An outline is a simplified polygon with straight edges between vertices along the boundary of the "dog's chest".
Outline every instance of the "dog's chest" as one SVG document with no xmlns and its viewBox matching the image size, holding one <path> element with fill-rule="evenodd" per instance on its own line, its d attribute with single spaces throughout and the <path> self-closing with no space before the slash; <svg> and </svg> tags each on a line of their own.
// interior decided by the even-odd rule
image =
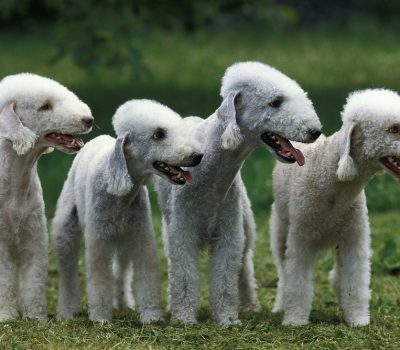
<svg viewBox="0 0 400 350">
<path fill-rule="evenodd" d="M 31 235 L 34 229 L 32 225 L 32 218 L 41 214 L 41 206 L 30 201 L 23 203 L 16 200 L 16 198 L 10 198 L 7 200 L 2 202 L 0 209 L 0 234 L 2 239 L 5 239 L 17 248 L 20 244 L 28 239 L 27 235 Z"/>
</svg>

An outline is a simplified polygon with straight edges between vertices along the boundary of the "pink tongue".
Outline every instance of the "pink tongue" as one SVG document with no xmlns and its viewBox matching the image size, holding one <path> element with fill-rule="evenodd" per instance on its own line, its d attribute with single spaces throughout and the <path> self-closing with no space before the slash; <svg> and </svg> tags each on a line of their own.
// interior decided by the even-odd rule
<svg viewBox="0 0 400 350">
<path fill-rule="evenodd" d="M 276 136 L 278 139 L 282 148 L 282 153 L 289 152 L 291 153 L 296 160 L 299 165 L 299 166 L 303 166 L 305 164 L 305 160 L 303 155 L 301 151 L 293 147 L 289 140 L 282 138 L 276 135 Z"/>
<path fill-rule="evenodd" d="M 176 174 L 181 173 L 187 182 L 192 182 L 193 179 L 192 174 L 188 171 L 183 170 L 179 168 L 173 166 L 169 166 L 170 170 L 171 171 Z"/>
<path fill-rule="evenodd" d="M 184 169 L 182 173 L 187 182 L 190 182 L 188 183 L 192 182 L 193 178 L 192 174 L 190 174 L 192 173 L 188 171 L 184 171 Z"/>
</svg>

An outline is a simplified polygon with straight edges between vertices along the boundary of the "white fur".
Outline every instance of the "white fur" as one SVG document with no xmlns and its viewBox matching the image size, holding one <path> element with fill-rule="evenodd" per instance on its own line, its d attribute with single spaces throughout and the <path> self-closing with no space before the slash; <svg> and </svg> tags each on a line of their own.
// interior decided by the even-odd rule
<svg viewBox="0 0 400 350">
<path fill-rule="evenodd" d="M 400 124 L 400 97 L 395 92 L 381 89 L 357 91 L 350 95 L 342 113 L 343 126 L 338 132 L 327 138 L 322 137 L 312 145 L 298 145 L 304 154 L 307 163 L 302 167 L 292 167 L 281 164 L 276 165 L 273 175 L 274 202 L 270 219 L 271 247 L 279 277 L 278 287 L 273 312 L 284 311 L 283 325 L 303 325 L 308 323 L 313 293 L 312 272 L 315 257 L 320 250 L 328 248 L 334 249 L 336 258 L 335 267 L 331 274 L 331 282 L 340 304 L 344 310 L 346 322 L 351 326 L 361 326 L 369 324 L 370 276 L 370 232 L 364 188 L 372 177 L 382 168 L 380 158 L 390 156 L 400 157 L 400 135 L 388 132 L 391 126 Z"/>
<path fill-rule="evenodd" d="M 36 170 L 39 157 L 48 151 L 51 145 L 44 137 L 50 132 L 82 133 L 90 131 L 82 122 L 82 118 L 91 115 L 90 109 L 65 87 L 50 79 L 27 73 L 5 77 L 0 83 L 0 162 L 1 166 L 0 181 L 0 321 L 15 320 L 21 311 L 23 316 L 42 320 L 46 319 L 45 285 L 47 274 L 47 230 L 41 184 Z M 45 101 L 51 101 L 53 109 L 46 111 L 37 111 Z"/>
<path fill-rule="evenodd" d="M 238 318 L 239 302 L 241 311 L 255 311 L 259 309 L 259 303 L 257 298 L 252 257 L 255 237 L 255 224 L 251 207 L 240 173 L 240 169 L 246 157 L 258 146 L 266 147 L 271 153 L 275 154 L 261 139 L 261 135 L 268 131 L 275 132 L 293 140 L 311 142 L 310 130 L 319 129 L 320 124 L 311 103 L 304 92 L 296 83 L 267 65 L 256 62 L 242 62 L 229 67 L 224 76 L 221 91 L 222 103 L 215 113 L 205 120 L 194 117 L 185 118 L 187 122 L 195 126 L 197 134 L 205 146 L 205 153 L 202 163 L 193 170 L 194 181 L 183 187 L 172 186 L 161 180 L 157 181 L 157 187 L 159 202 L 163 212 L 163 234 L 165 249 L 169 264 L 169 286 L 168 297 L 172 320 L 188 324 L 196 322 L 196 312 L 199 302 L 199 290 L 200 280 L 198 262 L 200 250 L 208 247 L 211 255 L 210 274 L 210 299 L 212 316 L 215 322 L 222 325 L 241 324 Z M 272 108 L 268 104 L 279 95 L 285 100 L 280 108 Z"/>
<path fill-rule="evenodd" d="M 142 324 L 162 319 L 161 292 L 155 236 L 151 219 L 151 211 L 147 190 L 144 185 L 149 176 L 160 173 L 154 169 L 153 162 L 158 161 L 177 166 L 192 166 L 192 154 L 200 151 L 200 145 L 180 116 L 165 106 L 151 100 L 133 100 L 125 103 L 117 110 L 113 118 L 113 124 L 117 135 L 117 139 L 104 135 L 91 140 L 74 160 L 57 205 L 52 231 L 59 272 L 59 298 L 57 310 L 57 318 L 71 318 L 80 311 L 80 296 L 78 272 L 78 255 L 80 234 L 84 231 L 88 297 L 90 320 L 104 322 L 111 320 L 113 297 L 118 308 L 134 306 L 131 291 L 132 267 L 133 265 L 136 302 Z M 161 128 L 165 130 L 166 138 L 162 140 L 155 140 L 153 136 L 156 130 Z"/>
</svg>

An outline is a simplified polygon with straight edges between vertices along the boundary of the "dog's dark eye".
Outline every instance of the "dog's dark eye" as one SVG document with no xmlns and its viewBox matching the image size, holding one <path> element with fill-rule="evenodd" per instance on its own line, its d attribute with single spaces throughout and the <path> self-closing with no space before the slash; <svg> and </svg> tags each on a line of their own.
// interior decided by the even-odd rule
<svg viewBox="0 0 400 350">
<path fill-rule="evenodd" d="M 161 140 L 165 138 L 166 134 L 165 130 L 160 128 L 158 129 L 153 133 L 152 138 L 156 140 Z"/>
<path fill-rule="evenodd" d="M 48 101 L 44 102 L 39 108 L 38 111 L 47 111 L 52 109 L 52 104 Z"/>
<path fill-rule="evenodd" d="M 388 129 L 389 134 L 390 133 L 391 133 L 395 134 L 400 133 L 400 126 L 398 125 L 394 125 L 392 126 Z"/>
<path fill-rule="evenodd" d="M 283 100 L 282 97 L 278 97 L 268 104 L 268 106 L 275 108 L 279 108 L 282 104 Z"/>
</svg>

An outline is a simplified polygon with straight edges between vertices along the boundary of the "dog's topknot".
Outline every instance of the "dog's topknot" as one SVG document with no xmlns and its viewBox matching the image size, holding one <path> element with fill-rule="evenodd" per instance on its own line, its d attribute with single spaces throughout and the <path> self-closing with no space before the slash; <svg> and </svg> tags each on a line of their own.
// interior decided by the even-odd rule
<svg viewBox="0 0 400 350">
<path fill-rule="evenodd" d="M 304 93 L 301 87 L 295 81 L 274 68 L 261 62 L 251 61 L 239 62 L 228 67 L 222 79 L 222 84 L 220 94 L 224 99 L 230 91 L 237 90 L 242 90 L 249 87 L 256 90 L 264 91 L 265 89 L 278 88 L 282 87 L 287 91 L 291 91 Z"/>
<path fill-rule="evenodd" d="M 400 116 L 400 98 L 399 94 L 391 90 L 380 88 L 382 89 L 372 89 L 360 90 L 353 92 L 348 96 L 341 115 L 343 123 L 374 118 L 374 119 L 381 118 L 386 115 L 399 114 Z"/>
<path fill-rule="evenodd" d="M 167 117 L 170 126 L 173 119 L 175 119 L 177 123 L 181 122 L 181 118 L 179 114 L 175 112 L 166 106 L 156 101 L 147 99 L 134 99 L 124 103 L 118 108 L 113 117 L 112 124 L 117 135 L 122 135 L 129 131 L 138 127 L 137 123 L 138 119 L 143 127 L 146 120 L 150 123 L 157 124 L 162 123 L 163 116 Z"/>
</svg>

